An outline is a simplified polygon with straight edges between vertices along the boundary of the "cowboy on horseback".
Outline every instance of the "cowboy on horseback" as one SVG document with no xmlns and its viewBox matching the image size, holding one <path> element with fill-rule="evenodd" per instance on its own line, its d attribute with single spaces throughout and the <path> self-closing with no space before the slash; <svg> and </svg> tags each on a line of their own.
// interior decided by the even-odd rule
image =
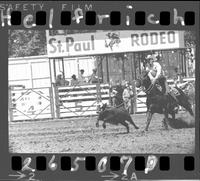
<svg viewBox="0 0 200 181">
<path fill-rule="evenodd" d="M 162 90 L 162 93 L 165 95 L 169 95 L 173 98 L 176 103 L 175 110 L 178 111 L 178 107 L 177 103 L 178 101 L 176 97 L 172 91 L 171 92 L 167 83 L 166 77 L 164 75 L 164 71 L 163 73 L 162 67 L 158 61 L 155 55 L 148 55 L 146 59 L 147 61 L 147 65 L 146 70 L 148 71 L 148 75 L 153 85 L 157 83 L 161 86 Z"/>
</svg>

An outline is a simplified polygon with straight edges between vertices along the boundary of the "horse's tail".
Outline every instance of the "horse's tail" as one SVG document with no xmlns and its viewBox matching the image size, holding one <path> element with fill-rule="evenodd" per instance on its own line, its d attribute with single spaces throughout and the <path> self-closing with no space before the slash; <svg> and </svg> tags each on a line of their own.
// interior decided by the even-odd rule
<svg viewBox="0 0 200 181">
<path fill-rule="evenodd" d="M 191 103 L 189 102 L 189 98 L 184 92 L 184 91 L 177 87 L 176 88 L 179 92 L 181 96 L 181 98 L 179 104 L 185 108 L 190 114 L 192 116 L 194 116 L 194 112 L 193 112 Z"/>
<path fill-rule="evenodd" d="M 186 99 L 188 100 L 186 101 L 189 101 L 189 97 L 187 95 L 183 90 L 178 87 L 174 87 L 177 89 L 181 96 L 182 96 Z"/>
</svg>

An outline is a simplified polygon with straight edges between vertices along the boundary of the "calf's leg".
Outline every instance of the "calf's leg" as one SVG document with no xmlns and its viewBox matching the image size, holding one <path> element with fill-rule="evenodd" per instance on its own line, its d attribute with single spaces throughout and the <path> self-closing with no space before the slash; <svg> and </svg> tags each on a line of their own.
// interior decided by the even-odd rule
<svg viewBox="0 0 200 181">
<path fill-rule="evenodd" d="M 106 128 L 106 124 L 104 120 L 102 127 L 103 125 L 104 130 Z"/>
<path fill-rule="evenodd" d="M 129 122 L 129 123 L 133 125 L 135 129 L 139 129 L 139 128 L 134 122 L 130 116 L 129 117 L 128 116 L 126 120 Z"/>
<path fill-rule="evenodd" d="M 96 127 L 99 127 L 99 120 L 97 120 L 96 125 Z"/>
<path fill-rule="evenodd" d="M 124 121 L 119 123 L 123 124 L 122 125 L 126 127 L 127 131 L 128 134 L 129 132 L 129 128 L 128 124 Z"/>
</svg>

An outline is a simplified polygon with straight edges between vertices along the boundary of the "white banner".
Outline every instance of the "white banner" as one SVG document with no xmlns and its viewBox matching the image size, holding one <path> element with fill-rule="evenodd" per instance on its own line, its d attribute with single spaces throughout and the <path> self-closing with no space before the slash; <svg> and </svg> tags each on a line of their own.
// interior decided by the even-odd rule
<svg viewBox="0 0 200 181">
<path fill-rule="evenodd" d="M 125 52 L 134 52 L 143 51 L 156 50 L 173 49 L 184 48 L 184 31 L 127 31 L 104 31 L 93 33 L 71 34 L 67 35 L 63 35 L 49 36 L 47 30 L 47 49 L 49 57 L 61 57 L 78 56 L 82 56 L 103 54 L 107 54 Z"/>
</svg>

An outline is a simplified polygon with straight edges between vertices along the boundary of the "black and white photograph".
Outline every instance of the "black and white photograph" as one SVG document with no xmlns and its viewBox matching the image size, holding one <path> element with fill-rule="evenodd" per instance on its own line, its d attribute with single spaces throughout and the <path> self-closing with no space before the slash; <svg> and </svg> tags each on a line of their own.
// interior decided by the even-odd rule
<svg viewBox="0 0 200 181">
<path fill-rule="evenodd" d="M 195 85 L 196 31 L 158 30 L 29 30 L 8 30 L 8 86 L 9 104 L 8 108 L 9 148 L 9 153 L 126 153 L 185 154 L 191 154 L 195 152 Z"/>
</svg>

